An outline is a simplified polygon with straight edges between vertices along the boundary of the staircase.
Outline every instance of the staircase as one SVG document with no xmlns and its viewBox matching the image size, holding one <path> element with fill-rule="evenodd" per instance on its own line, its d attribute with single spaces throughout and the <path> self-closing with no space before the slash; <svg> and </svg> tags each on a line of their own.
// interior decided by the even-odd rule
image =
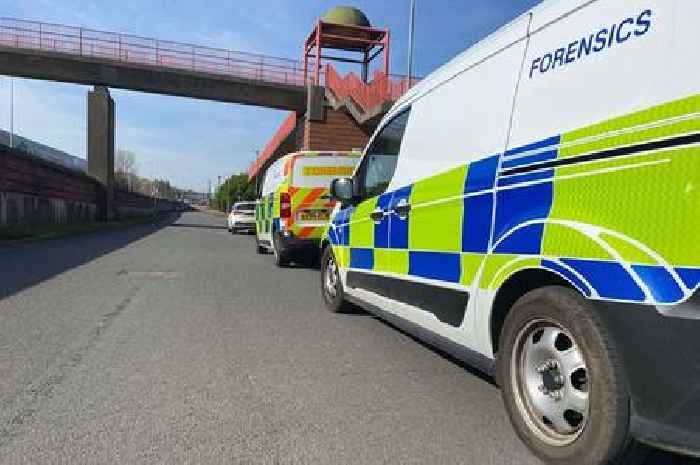
<svg viewBox="0 0 700 465">
<path fill-rule="evenodd" d="M 360 125 L 376 123 L 402 95 L 416 83 L 418 79 L 412 79 L 410 83 L 406 77 L 396 77 L 388 76 L 380 71 L 375 72 L 372 81 L 368 83 L 363 82 L 361 78 L 352 72 L 344 76 L 340 75 L 332 65 L 327 64 L 325 71 L 326 96 L 332 107 L 336 110 L 344 107 Z"/>
</svg>

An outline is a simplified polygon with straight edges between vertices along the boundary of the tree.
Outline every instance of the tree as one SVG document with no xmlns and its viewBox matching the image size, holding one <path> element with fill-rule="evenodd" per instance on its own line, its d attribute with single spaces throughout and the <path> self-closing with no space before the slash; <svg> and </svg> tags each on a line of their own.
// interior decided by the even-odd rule
<svg viewBox="0 0 700 465">
<path fill-rule="evenodd" d="M 135 186 L 137 175 L 136 160 L 136 156 L 132 151 L 126 150 L 117 150 L 115 157 L 115 184 L 117 188 L 131 192 L 136 190 Z"/>
<path fill-rule="evenodd" d="M 176 200 L 179 196 L 180 190 L 170 184 L 167 179 L 150 179 L 138 176 L 137 171 L 136 156 L 133 151 L 119 149 L 115 155 L 115 187 L 123 191 L 139 193 L 143 195 L 157 197 L 163 199 Z"/>
<path fill-rule="evenodd" d="M 225 211 L 232 205 L 237 202 L 255 200 L 256 196 L 256 190 L 254 185 L 249 182 L 248 175 L 244 173 L 240 173 L 229 177 L 219 188 L 216 193 L 214 200 L 214 204 L 220 211 Z"/>
</svg>

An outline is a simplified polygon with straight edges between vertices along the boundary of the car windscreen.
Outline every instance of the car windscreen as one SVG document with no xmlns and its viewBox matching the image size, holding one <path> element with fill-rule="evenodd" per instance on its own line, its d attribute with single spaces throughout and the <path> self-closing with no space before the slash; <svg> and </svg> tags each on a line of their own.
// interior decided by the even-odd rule
<svg viewBox="0 0 700 465">
<path fill-rule="evenodd" d="M 249 203 L 250 204 L 245 204 L 235 205 L 233 209 L 234 211 L 239 212 L 253 212 L 255 209 L 255 204 Z"/>
</svg>

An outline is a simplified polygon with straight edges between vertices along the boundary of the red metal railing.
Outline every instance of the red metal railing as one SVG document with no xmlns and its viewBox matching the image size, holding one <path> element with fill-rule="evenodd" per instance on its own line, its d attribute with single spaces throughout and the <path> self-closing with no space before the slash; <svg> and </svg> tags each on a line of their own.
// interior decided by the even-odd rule
<svg viewBox="0 0 700 465">
<path fill-rule="evenodd" d="M 325 85 L 333 91 L 338 98 L 343 99 L 350 97 L 365 111 L 372 110 L 382 103 L 395 101 L 419 80 L 413 78 L 409 86 L 408 78 L 388 76 L 381 72 L 376 72 L 373 81 L 367 85 L 353 72 L 343 77 L 338 74 L 334 67 L 328 64 L 325 70 Z M 292 112 L 268 143 L 263 151 L 247 170 L 250 178 L 256 176 L 267 161 L 272 157 L 279 146 L 291 133 L 297 125 L 297 113 Z"/>
<path fill-rule="evenodd" d="M 300 62 L 288 59 L 174 42 L 123 34 L 99 31 L 84 28 L 6 18 L 0 17 L 0 46 L 43 51 L 108 60 L 128 64 L 153 66 L 167 69 L 182 70 L 234 77 L 266 82 L 295 85 L 304 85 L 305 81 L 303 67 Z"/>
<path fill-rule="evenodd" d="M 285 120 L 257 158 L 249 168 L 248 173 L 249 177 L 254 177 L 268 159 L 272 156 L 282 142 L 290 135 L 297 125 L 297 112 L 291 112 Z"/>
<path fill-rule="evenodd" d="M 373 80 L 369 83 L 364 83 L 355 73 L 350 73 L 345 76 L 340 76 L 337 72 L 334 67 L 328 64 L 325 71 L 326 77 L 326 86 L 340 99 L 350 98 L 365 111 L 369 111 L 386 102 L 394 102 L 419 80 L 413 78 L 410 83 L 406 77 L 396 77 L 388 76 L 380 71 L 375 72 Z"/>
</svg>

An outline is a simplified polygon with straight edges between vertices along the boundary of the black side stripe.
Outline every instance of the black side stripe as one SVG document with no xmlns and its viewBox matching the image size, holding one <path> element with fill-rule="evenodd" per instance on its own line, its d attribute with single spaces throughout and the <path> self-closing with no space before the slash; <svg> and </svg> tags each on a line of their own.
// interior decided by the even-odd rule
<svg viewBox="0 0 700 465">
<path fill-rule="evenodd" d="M 469 301 L 469 292 L 461 290 L 433 286 L 428 284 L 370 273 L 366 273 L 350 270 L 347 276 L 348 287 L 364 289 L 409 305 L 414 306 L 433 314 L 442 322 L 454 327 L 459 327 L 464 319 L 466 308 Z"/>
<path fill-rule="evenodd" d="M 641 152 L 652 151 L 676 147 L 698 143 L 700 142 L 700 133 L 685 135 L 668 139 L 644 143 L 636 145 L 606 150 L 581 156 L 554 160 L 527 166 L 508 169 L 501 172 L 501 176 L 521 174 L 531 172 L 536 170 L 553 168 L 587 162 L 623 156 Z"/>
</svg>

